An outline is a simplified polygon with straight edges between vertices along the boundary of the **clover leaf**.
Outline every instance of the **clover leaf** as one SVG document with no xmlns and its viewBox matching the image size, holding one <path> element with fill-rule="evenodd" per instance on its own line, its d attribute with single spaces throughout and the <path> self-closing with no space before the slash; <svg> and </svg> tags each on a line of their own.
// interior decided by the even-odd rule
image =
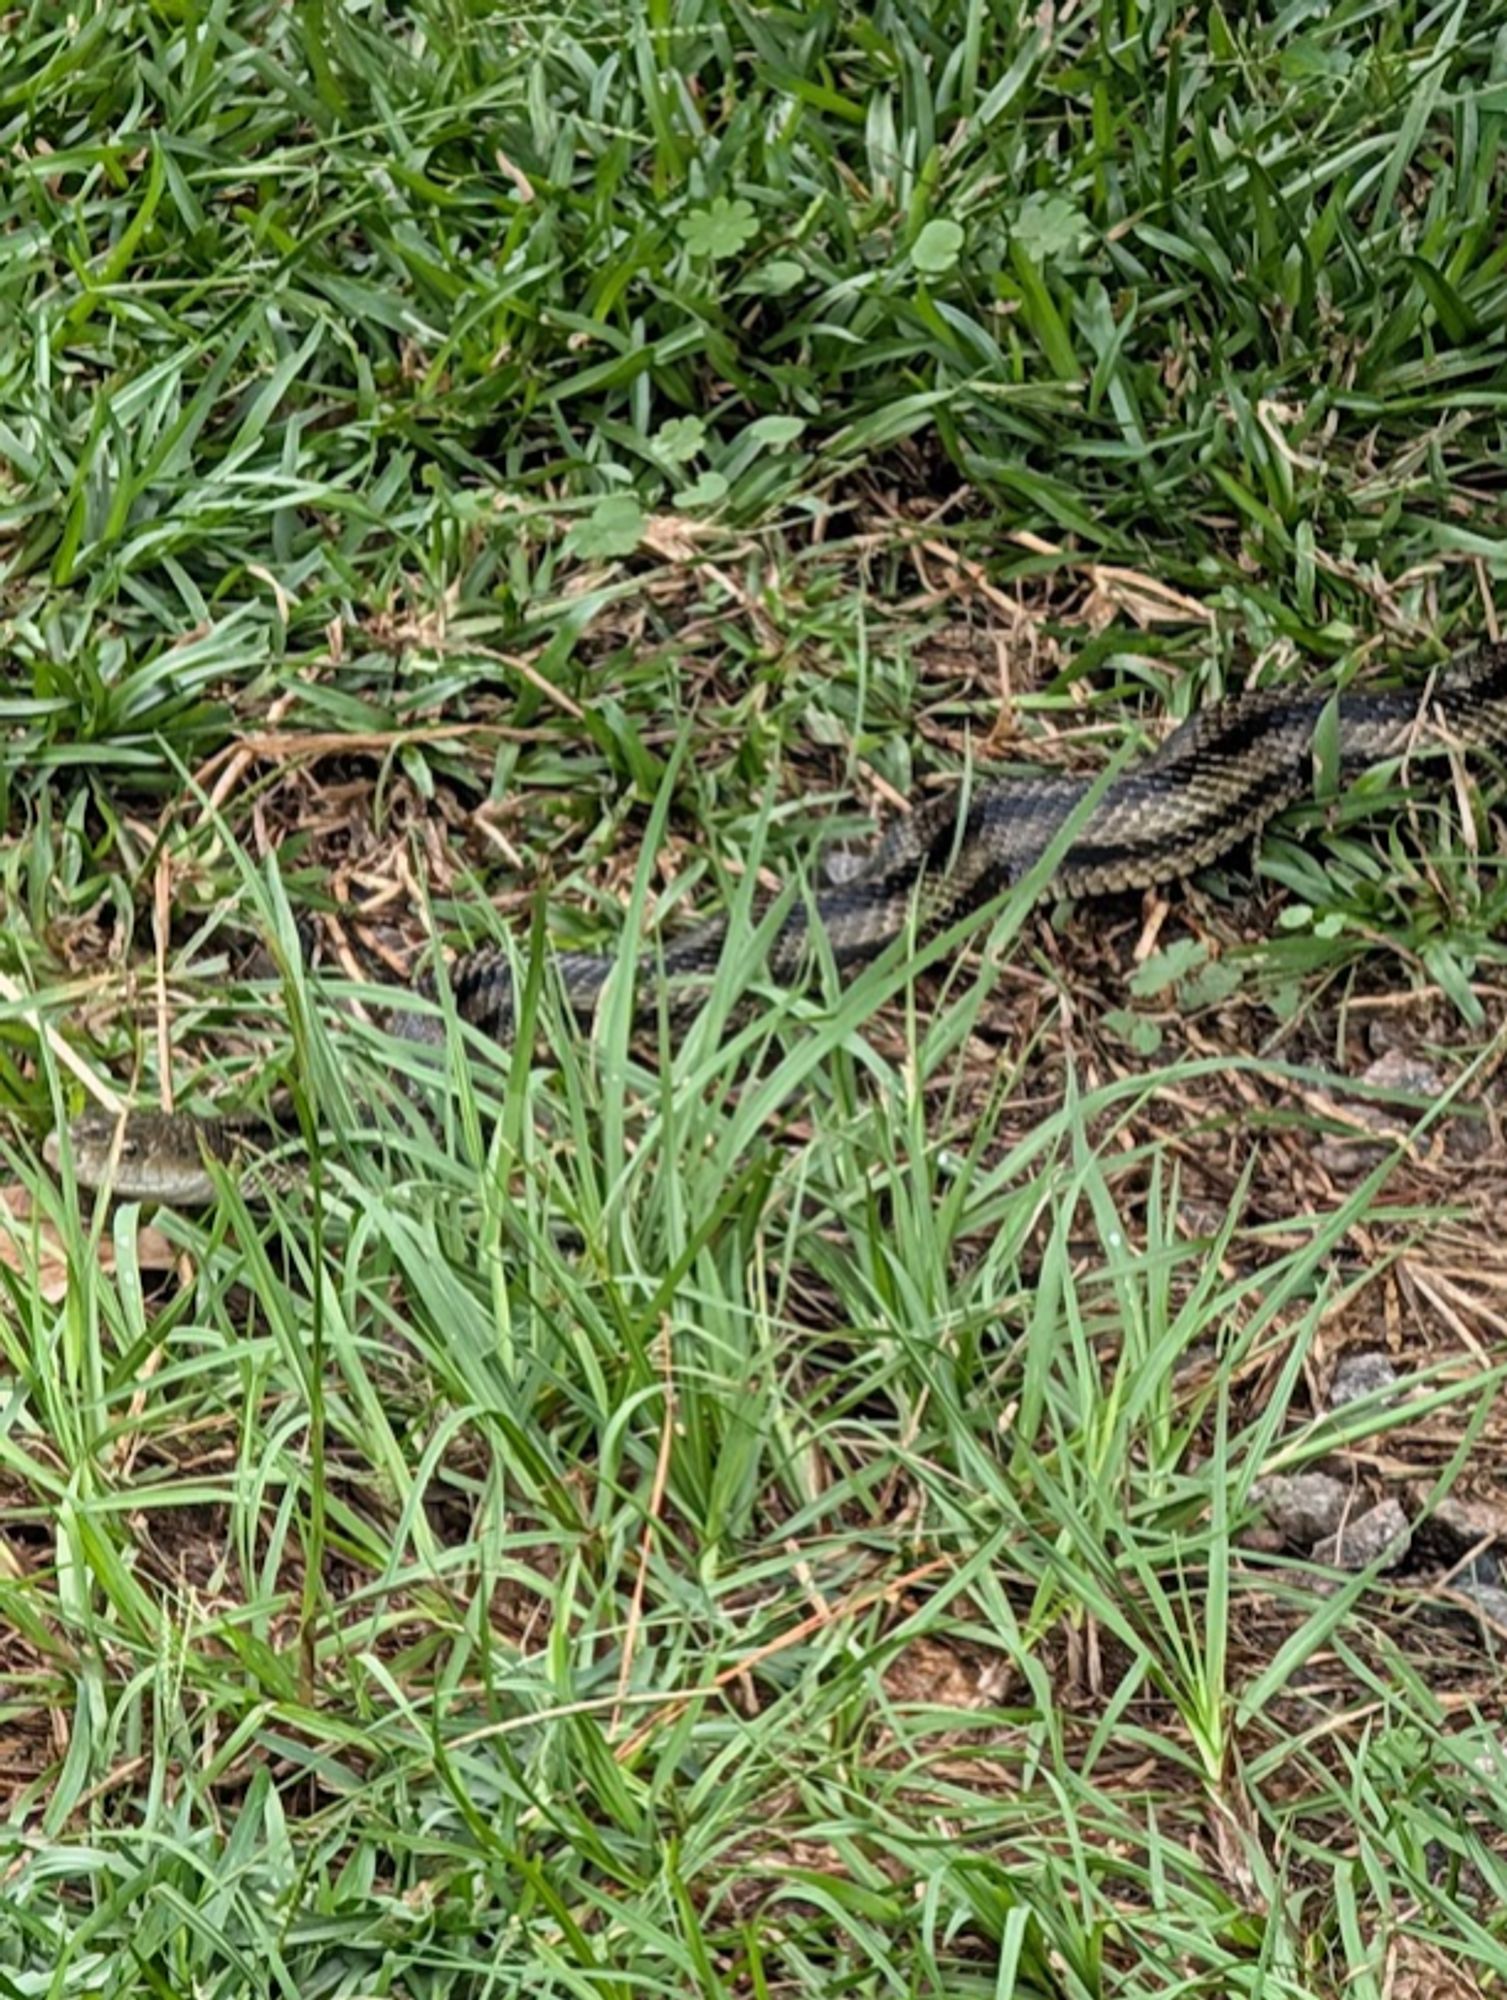
<svg viewBox="0 0 1507 2000">
<path fill-rule="evenodd" d="M 1014 239 L 1039 263 L 1050 263 L 1065 257 L 1077 257 L 1087 248 L 1093 237 L 1093 230 L 1081 210 L 1063 196 L 1032 194 L 1022 206 L 1013 223 Z"/>
<path fill-rule="evenodd" d="M 708 206 L 691 212 L 679 222 L 678 231 L 691 256 L 714 261 L 721 261 L 738 255 L 759 230 L 753 205 L 745 199 L 719 196 Z"/>
<path fill-rule="evenodd" d="M 956 266 L 965 238 L 965 232 L 957 222 L 943 217 L 926 222 L 911 248 L 911 260 L 917 270 L 927 275 L 941 275 Z"/>
<path fill-rule="evenodd" d="M 662 424 L 653 437 L 654 448 L 660 457 L 673 463 L 682 463 L 694 458 L 701 451 L 706 435 L 706 427 L 698 417 L 686 416 L 671 419 Z"/>
<path fill-rule="evenodd" d="M 565 538 L 565 548 L 569 553 L 589 558 L 611 558 L 627 556 L 637 547 L 645 527 L 644 515 L 636 497 L 631 494 L 610 494 L 599 499 L 588 516 L 571 527 Z"/>
<path fill-rule="evenodd" d="M 715 507 L 724 499 L 729 489 L 729 482 L 723 474 L 714 470 L 704 470 L 692 484 L 674 495 L 675 506 L 687 510 Z"/>
</svg>

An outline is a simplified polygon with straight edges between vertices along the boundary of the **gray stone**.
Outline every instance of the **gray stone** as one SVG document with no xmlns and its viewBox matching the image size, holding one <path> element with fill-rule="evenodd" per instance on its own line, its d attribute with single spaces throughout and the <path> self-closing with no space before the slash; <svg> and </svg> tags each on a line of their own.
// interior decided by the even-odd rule
<svg viewBox="0 0 1507 2000">
<path fill-rule="evenodd" d="M 1260 1507 L 1267 1521 L 1289 1542 L 1304 1549 L 1339 1531 L 1351 1498 L 1351 1487 L 1331 1476 L 1317 1471 L 1292 1475 L 1276 1475 L 1257 1481 L 1250 1496 Z"/>
<path fill-rule="evenodd" d="M 1453 1587 L 1458 1595 L 1471 1601 L 1477 1608 L 1484 1622 L 1495 1629 L 1498 1637 L 1507 1631 L 1507 1590 L 1497 1585 L 1465 1578 L 1457 1579 Z"/>
<path fill-rule="evenodd" d="M 1401 1505 L 1394 1499 L 1389 1498 L 1350 1520 L 1336 1533 L 1317 1543 L 1312 1552 L 1316 1562 L 1355 1573 L 1378 1564 L 1384 1570 L 1395 1568 L 1407 1554 L 1411 1540 L 1411 1528 Z"/>
<path fill-rule="evenodd" d="M 1399 1047 L 1391 1047 L 1363 1071 L 1361 1081 L 1368 1086 L 1394 1091 L 1417 1097 L 1439 1097 L 1447 1087 L 1444 1081 L 1430 1065 Z M 1394 1116 L 1406 1116 L 1408 1107 L 1388 1107 Z"/>
<path fill-rule="evenodd" d="M 1336 1365 L 1329 1390 L 1330 1408 L 1338 1408 L 1362 1398 L 1395 1389 L 1398 1377 L 1390 1359 L 1383 1353 L 1376 1351 L 1358 1351 L 1343 1355 Z"/>
</svg>

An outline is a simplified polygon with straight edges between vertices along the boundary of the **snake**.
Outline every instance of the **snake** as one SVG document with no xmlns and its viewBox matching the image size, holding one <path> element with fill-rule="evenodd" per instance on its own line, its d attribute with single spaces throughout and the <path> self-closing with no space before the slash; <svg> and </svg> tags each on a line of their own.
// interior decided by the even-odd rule
<svg viewBox="0 0 1507 2000">
<path fill-rule="evenodd" d="M 1487 640 L 1459 654 L 1419 689 L 1257 687 L 1210 702 L 1176 726 L 1154 750 L 1104 780 L 1038 768 L 1028 777 L 989 776 L 928 799 L 898 819 L 857 867 L 789 906 L 774 932 L 765 960 L 768 978 L 781 987 L 797 982 L 817 958 L 817 931 L 839 975 L 870 960 L 898 939 L 933 934 L 1024 878 L 1057 849 L 1042 884 L 1072 899 L 1163 887 L 1219 861 L 1313 791 L 1315 757 L 1331 714 L 1330 749 L 1342 778 L 1405 753 L 1430 732 L 1454 747 L 1492 751 L 1507 749 L 1507 644 Z M 47 1136 L 43 1156 L 56 1169 L 67 1155 L 80 1187 L 107 1188 L 116 1197 L 192 1207 L 215 1200 L 218 1167 L 234 1166 L 263 1115 L 93 1111 Z M 728 945 L 731 920 L 725 914 L 698 923 L 636 967 L 635 1017 L 641 1022 L 695 1010 Z M 513 1037 L 518 1011 L 511 954 L 486 944 L 413 982 L 415 996 L 432 1004 L 446 978 L 457 1018 L 505 1044 Z M 571 1015 L 589 1024 L 617 961 L 613 955 L 563 951 L 550 955 L 551 975 Z M 405 1041 L 443 1048 L 447 1033 L 443 1010 L 395 1008 L 387 1031 Z"/>
</svg>

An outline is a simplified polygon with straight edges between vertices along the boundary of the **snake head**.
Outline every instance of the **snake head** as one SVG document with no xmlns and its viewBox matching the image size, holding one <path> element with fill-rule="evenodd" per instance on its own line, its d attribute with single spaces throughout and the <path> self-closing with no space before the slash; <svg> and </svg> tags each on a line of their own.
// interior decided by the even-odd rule
<svg viewBox="0 0 1507 2000">
<path fill-rule="evenodd" d="M 67 1147 L 77 1184 L 88 1189 L 106 1189 L 117 1199 L 157 1201 L 176 1207 L 212 1204 L 217 1194 L 206 1157 L 228 1157 L 215 1127 L 184 1115 L 164 1113 L 130 1113 L 123 1116 L 93 1111 L 73 1120 L 67 1128 Z M 64 1155 L 63 1135 L 54 1130 L 44 1141 L 43 1157 L 56 1172 Z"/>
</svg>

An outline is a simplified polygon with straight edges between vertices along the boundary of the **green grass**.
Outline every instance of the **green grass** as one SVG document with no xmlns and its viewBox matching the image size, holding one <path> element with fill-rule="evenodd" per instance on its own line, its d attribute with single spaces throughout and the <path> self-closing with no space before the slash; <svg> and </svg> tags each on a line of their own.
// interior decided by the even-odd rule
<svg viewBox="0 0 1507 2000">
<path fill-rule="evenodd" d="M 546 11 L 299 4 L 23 6 L 0 18 L 1 1078 L 14 1223 L 0 1276 L 0 1995 L 82 1995 L 1288 1996 L 1300 2000 L 1502 1992 L 1507 1969 L 1501 1638 L 1444 1595 L 1464 1561 L 1431 1517 L 1455 1488 L 1500 1520 L 1504 1165 L 1494 1131 L 1507 917 L 1490 763 L 1305 808 L 1244 861 L 1184 892 L 1139 956 L 1140 910 L 1001 906 L 953 953 L 765 997 L 745 925 L 693 1030 L 634 1041 L 619 981 L 590 1039 L 567 1032 L 547 977 L 517 1053 L 464 1044 L 439 1130 L 404 1116 L 394 1045 L 349 1008 L 434 941 L 619 948 L 770 881 L 809 882 L 818 852 L 947 772 L 1034 754 L 1094 769 L 1227 687 L 1431 666 L 1488 626 L 1507 553 L 1507 6 L 746 6 L 718 0 Z M 291 1082 L 316 1142 L 306 1185 L 184 1216 L 103 1209 L 40 1165 L 41 1135 L 86 1095 L 80 1071 L 142 1101 L 253 1101 Z M 1347 1577 L 1247 1536 L 1258 1477 L 1320 1466 L 1407 1510 L 1417 1542 L 1400 1575 Z M 1453 1093 L 1404 1109 L 1415 1139 L 1330 1176 L 1318 1143 L 1350 1130 L 1384 1029 Z M 1328 1408 L 1338 1353 L 1390 1346 L 1408 1393 Z"/>
</svg>

